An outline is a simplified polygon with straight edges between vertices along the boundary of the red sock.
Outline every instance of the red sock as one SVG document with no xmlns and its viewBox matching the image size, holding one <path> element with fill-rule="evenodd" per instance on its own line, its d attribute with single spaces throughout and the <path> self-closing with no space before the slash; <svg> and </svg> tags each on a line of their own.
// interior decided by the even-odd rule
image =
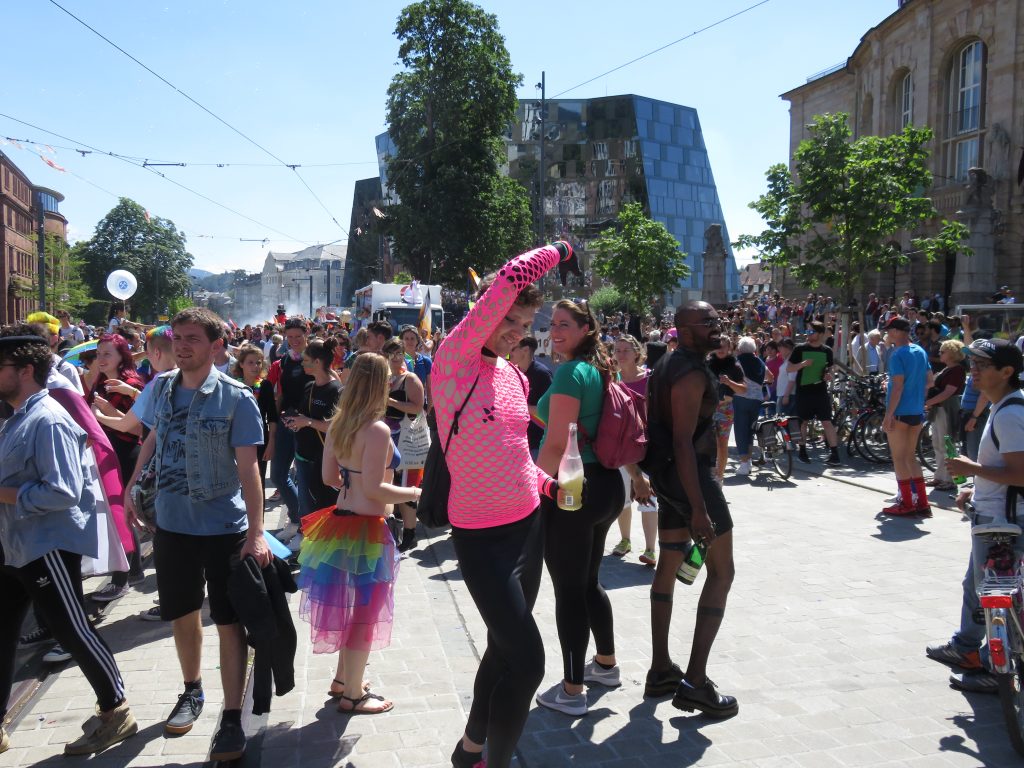
<svg viewBox="0 0 1024 768">
<path fill-rule="evenodd" d="M 913 478 L 913 484 L 914 490 L 917 496 L 917 503 L 914 508 L 922 508 L 930 507 L 927 488 L 923 477 Z"/>
<path fill-rule="evenodd" d="M 914 497 L 913 499 L 914 490 L 913 479 L 900 479 L 898 482 L 902 505 L 907 508 L 911 509 L 915 508 Z"/>
</svg>

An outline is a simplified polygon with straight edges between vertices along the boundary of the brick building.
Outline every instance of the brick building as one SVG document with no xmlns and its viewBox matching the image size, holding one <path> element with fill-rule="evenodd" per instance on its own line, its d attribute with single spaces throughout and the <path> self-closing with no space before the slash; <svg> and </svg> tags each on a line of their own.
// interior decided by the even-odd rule
<svg viewBox="0 0 1024 768">
<path fill-rule="evenodd" d="M 909 266 L 869 275 L 864 288 L 884 296 L 900 296 L 904 290 L 914 290 L 920 295 L 939 293 L 955 301 L 979 300 L 1004 283 L 1020 290 L 1024 257 L 1024 200 L 1017 174 L 1024 142 L 1024 90 L 1017 85 L 1024 81 L 1024 0 L 899 0 L 894 12 L 868 31 L 846 62 L 809 78 L 808 82 L 781 95 L 791 106 L 790 157 L 807 134 L 806 127 L 817 114 L 847 112 L 854 137 L 893 134 L 909 124 L 931 127 L 935 135 L 930 147 L 934 184 L 929 193 L 942 218 L 960 218 L 978 234 L 974 258 L 955 256 L 930 264 L 913 255 Z M 789 275 L 777 274 L 773 285 L 789 297 L 803 291 Z M 983 167 L 988 183 L 982 192 L 970 189 L 968 170 Z M 969 214 L 979 202 L 990 210 L 979 222 Z M 904 252 L 911 252 L 910 238 L 920 233 L 903 233 L 899 239 Z"/>
<path fill-rule="evenodd" d="M 38 306 L 37 290 L 38 262 L 36 233 L 41 215 L 46 233 L 66 238 L 67 220 L 59 213 L 58 205 L 64 198 L 60 193 L 43 187 L 33 186 L 28 178 L 5 153 L 0 153 L 0 245 L 0 323 L 9 324 L 22 320 Z"/>
</svg>

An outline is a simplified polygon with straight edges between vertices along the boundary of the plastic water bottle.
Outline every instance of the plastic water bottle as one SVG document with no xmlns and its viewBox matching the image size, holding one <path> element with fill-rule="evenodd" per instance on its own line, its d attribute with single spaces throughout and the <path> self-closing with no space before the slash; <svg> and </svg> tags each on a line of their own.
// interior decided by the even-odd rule
<svg viewBox="0 0 1024 768">
<path fill-rule="evenodd" d="M 946 458 L 953 459 L 958 456 L 958 452 L 950 435 L 946 435 L 944 439 L 945 451 Z M 966 477 L 962 476 L 955 476 L 952 479 L 955 484 L 960 485 L 966 483 Z"/>
<path fill-rule="evenodd" d="M 705 556 L 707 551 L 707 545 L 700 543 L 693 543 L 688 550 L 683 562 L 679 569 L 677 574 L 681 582 L 687 585 L 692 585 L 704 563 Z"/>
<path fill-rule="evenodd" d="M 560 509 L 573 511 L 582 508 L 582 496 L 584 473 L 583 463 L 579 450 L 577 436 L 577 423 L 570 423 L 567 442 L 565 451 L 560 461 L 557 478 L 559 486 L 557 497 L 557 504 Z"/>
</svg>

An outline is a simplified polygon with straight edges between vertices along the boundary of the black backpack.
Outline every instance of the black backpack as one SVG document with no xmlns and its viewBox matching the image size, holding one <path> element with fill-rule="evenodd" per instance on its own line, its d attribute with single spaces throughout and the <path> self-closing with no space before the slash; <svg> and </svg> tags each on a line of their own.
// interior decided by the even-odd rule
<svg viewBox="0 0 1024 768">
<path fill-rule="evenodd" d="M 431 441 L 425 461 L 421 489 L 421 496 L 417 506 L 417 519 L 427 528 L 441 528 L 449 525 L 448 505 L 451 486 L 451 477 L 446 460 L 446 454 L 452 438 L 458 431 L 459 419 L 475 389 L 479 378 L 479 373 L 461 406 L 454 414 L 451 428 L 442 451 L 434 409 L 427 416 Z"/>
</svg>

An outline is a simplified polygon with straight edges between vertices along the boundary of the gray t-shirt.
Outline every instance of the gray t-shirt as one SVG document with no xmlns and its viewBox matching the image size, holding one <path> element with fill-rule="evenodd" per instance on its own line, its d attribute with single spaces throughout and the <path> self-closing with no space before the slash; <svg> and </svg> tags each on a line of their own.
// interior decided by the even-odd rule
<svg viewBox="0 0 1024 768">
<path fill-rule="evenodd" d="M 189 483 L 186 469 L 185 428 L 188 411 L 197 390 L 185 388 L 179 384 L 174 391 L 172 416 L 167 436 L 157 433 L 156 440 L 165 440 L 162 463 L 159 469 L 156 511 L 158 527 L 171 532 L 196 535 L 216 535 L 244 532 L 248 526 L 240 484 L 235 491 L 208 501 L 196 501 L 189 496 Z M 263 444 L 262 421 L 254 398 L 245 397 L 239 400 L 232 422 L 227 449 Z M 153 429 L 155 424 L 156 404 L 151 392 L 143 401 L 143 410 L 136 415 L 146 427 Z"/>
</svg>

